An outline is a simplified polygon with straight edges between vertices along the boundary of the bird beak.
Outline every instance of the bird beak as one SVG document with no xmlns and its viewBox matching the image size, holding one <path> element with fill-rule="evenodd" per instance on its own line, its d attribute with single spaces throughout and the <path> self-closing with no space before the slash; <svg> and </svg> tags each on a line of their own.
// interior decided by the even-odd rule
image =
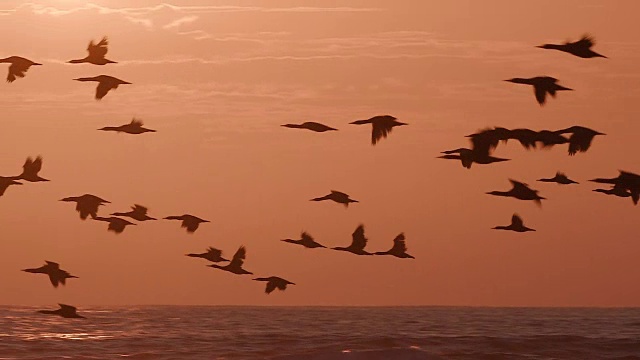
<svg viewBox="0 0 640 360">
<path fill-rule="evenodd" d="M 604 133 L 596 132 L 596 135 L 607 135 Z"/>
<path fill-rule="evenodd" d="M 132 84 L 132 83 L 124 81 L 123 80 L 122 84 Z"/>
<path fill-rule="evenodd" d="M 32 66 L 39 66 L 43 64 L 37 63 L 33 63 Z"/>
</svg>

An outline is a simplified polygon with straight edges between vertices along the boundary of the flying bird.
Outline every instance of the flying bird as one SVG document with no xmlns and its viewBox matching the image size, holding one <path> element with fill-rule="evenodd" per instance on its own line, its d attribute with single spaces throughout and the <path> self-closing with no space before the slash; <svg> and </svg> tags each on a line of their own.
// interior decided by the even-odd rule
<svg viewBox="0 0 640 360">
<path fill-rule="evenodd" d="M 620 197 L 631 197 L 634 204 L 635 205 L 639 204 L 638 203 L 639 198 L 636 194 L 634 197 L 634 193 L 625 187 L 621 185 L 615 185 L 610 189 L 596 189 L 592 191 L 597 192 L 603 193 L 608 195 L 612 195 Z"/>
<path fill-rule="evenodd" d="M 541 200 L 546 199 L 538 195 L 538 191 L 530 189 L 527 184 L 510 179 L 509 180 L 512 185 L 512 189 L 508 191 L 493 191 L 486 193 L 491 195 L 507 197 L 513 197 L 520 200 L 533 200 L 539 207 L 541 204 Z"/>
<path fill-rule="evenodd" d="M 565 174 L 561 172 L 557 172 L 554 177 L 550 178 L 542 178 L 537 180 L 537 181 L 544 182 L 553 182 L 564 185 L 573 184 L 579 184 L 579 183 L 568 178 Z"/>
<path fill-rule="evenodd" d="M 615 186 L 610 190 L 593 190 L 595 191 L 621 196 L 626 196 L 622 190 L 627 189 L 635 205 L 640 199 L 640 175 L 625 171 L 619 170 L 619 176 L 615 178 L 598 178 L 590 180 L 591 182 L 613 184 Z"/>
<path fill-rule="evenodd" d="M 240 246 L 238 250 L 237 250 L 229 264 L 222 266 L 216 264 L 206 265 L 209 267 L 215 268 L 230 272 L 236 274 L 240 275 L 247 274 L 254 274 L 249 272 L 242 268 L 242 266 L 246 258 L 246 249 L 244 246 Z"/>
<path fill-rule="evenodd" d="M 61 304 L 57 304 L 61 307 L 60 308 L 56 310 L 39 310 L 38 312 L 43 314 L 56 315 L 66 318 L 82 318 L 84 319 L 85 317 L 77 314 L 77 308 L 69 305 Z"/>
<path fill-rule="evenodd" d="M 105 56 L 108 51 L 108 40 L 106 36 L 98 43 L 96 45 L 93 40 L 89 44 L 87 48 L 88 54 L 85 58 L 81 59 L 71 60 L 67 62 L 69 63 L 75 64 L 80 63 L 90 63 L 96 65 L 104 65 L 117 62 L 106 59 Z"/>
<path fill-rule="evenodd" d="M 607 135 L 585 127 L 579 126 L 573 126 L 568 128 L 560 130 L 555 131 L 555 133 L 560 134 L 572 133 L 568 140 L 569 144 L 569 148 L 568 152 L 570 156 L 574 155 L 578 152 L 586 152 L 590 147 L 593 140 L 595 136 L 600 135 Z"/>
<path fill-rule="evenodd" d="M 306 129 L 309 130 L 316 132 L 337 131 L 337 129 L 330 127 L 320 123 L 314 122 L 305 122 L 301 124 L 285 124 L 280 126 L 290 128 Z"/>
<path fill-rule="evenodd" d="M 309 201 L 318 201 L 331 200 L 338 203 L 342 204 L 346 207 L 348 207 L 349 203 L 355 203 L 359 202 L 359 201 L 351 199 L 350 198 L 348 194 L 339 191 L 331 190 L 331 193 L 322 197 L 314 198 Z"/>
<path fill-rule="evenodd" d="M 252 280 L 259 281 L 263 281 L 267 282 L 265 292 L 267 294 L 269 294 L 275 290 L 276 288 L 282 291 L 286 290 L 287 285 L 295 285 L 295 283 L 289 281 L 279 277 L 271 276 L 272 277 L 260 278 L 255 278 Z"/>
<path fill-rule="evenodd" d="M 4 177 L 0 176 L 0 196 L 3 196 L 9 186 L 14 185 L 22 185 L 22 183 L 17 181 L 12 177 Z"/>
<path fill-rule="evenodd" d="M 441 152 L 447 155 L 440 156 L 437 158 L 457 160 L 460 160 L 464 168 L 470 169 L 473 163 L 484 164 L 489 164 L 497 162 L 509 161 L 509 159 L 494 157 L 484 153 L 480 153 L 471 149 L 463 148 L 453 150 L 445 151 Z M 459 155 L 454 155 L 457 153 Z"/>
<path fill-rule="evenodd" d="M 111 89 L 117 89 L 119 85 L 128 84 L 132 84 L 130 83 L 111 76 L 105 75 L 98 75 L 100 76 L 91 77 L 77 78 L 72 80 L 84 82 L 93 81 L 98 82 L 98 87 L 97 85 L 95 99 L 100 101 Z"/>
<path fill-rule="evenodd" d="M 492 229 L 503 230 L 508 230 L 517 232 L 521 232 L 536 231 L 536 230 L 529 228 L 525 226 L 524 225 L 522 218 L 516 214 L 512 214 L 511 224 L 507 226 L 497 226 L 492 228 Z"/>
<path fill-rule="evenodd" d="M 229 260 L 222 257 L 222 250 L 217 249 L 212 247 L 209 247 L 206 252 L 202 253 L 195 253 L 185 254 L 187 255 L 185 256 L 202 258 L 210 261 L 211 262 L 218 262 L 229 261 Z"/>
<path fill-rule="evenodd" d="M 110 203 L 110 202 L 94 195 L 89 194 L 85 194 L 78 197 L 67 197 L 59 200 L 65 202 L 76 202 L 76 211 L 78 211 L 82 220 L 86 220 L 89 215 L 94 219 L 96 218 L 99 206 Z"/>
<path fill-rule="evenodd" d="M 306 232 L 302 232 L 301 235 L 301 239 L 287 239 L 281 240 L 281 241 L 304 246 L 306 248 L 326 248 L 326 247 L 316 242 L 313 237 Z"/>
<path fill-rule="evenodd" d="M 393 245 L 391 249 L 385 252 L 377 252 L 373 255 L 391 255 L 400 258 L 407 258 L 416 259 L 412 255 L 407 254 L 407 248 L 404 234 L 402 233 L 395 237 L 393 241 Z"/>
<path fill-rule="evenodd" d="M 347 247 L 335 247 L 331 249 L 336 250 L 350 252 L 357 255 L 374 255 L 364 250 L 368 240 L 364 234 L 364 226 L 360 224 L 352 234 L 352 243 Z"/>
<path fill-rule="evenodd" d="M 33 62 L 33 61 L 17 56 L 12 56 L 2 59 L 0 59 L 0 63 L 10 63 L 8 71 L 8 75 L 6 81 L 10 83 L 14 82 L 18 77 L 21 78 L 25 77 L 25 73 L 28 71 L 31 66 L 39 66 L 43 64 Z"/>
<path fill-rule="evenodd" d="M 43 159 L 39 156 L 34 160 L 30 157 L 27 158 L 23 166 L 23 172 L 14 179 L 17 180 L 23 180 L 31 182 L 45 182 L 50 180 L 43 178 L 38 175 L 42 168 Z"/>
<path fill-rule="evenodd" d="M 157 131 L 143 127 L 143 122 L 139 119 L 133 118 L 131 122 L 124 125 L 118 126 L 110 126 L 97 129 L 103 131 L 113 131 L 118 133 L 123 132 L 128 134 L 132 134 L 136 135 L 141 134 L 148 132 L 155 132 Z"/>
<path fill-rule="evenodd" d="M 123 232 L 126 226 L 131 225 L 138 225 L 127 220 L 116 217 L 96 217 L 92 219 L 99 221 L 108 222 L 108 226 L 107 230 L 112 231 L 117 234 L 119 234 Z"/>
<path fill-rule="evenodd" d="M 504 81 L 520 84 L 524 84 L 534 86 L 534 91 L 537 102 L 542 106 L 545 104 L 546 98 L 547 93 L 555 98 L 557 90 L 558 91 L 574 90 L 557 84 L 558 80 L 552 77 L 546 76 L 537 76 L 539 77 L 527 78 L 513 78 Z"/>
<path fill-rule="evenodd" d="M 110 214 L 113 216 L 120 216 L 129 217 L 133 219 L 138 221 L 157 220 L 156 218 L 151 217 L 147 215 L 148 209 L 145 207 L 137 204 L 133 204 L 135 205 L 131 207 L 132 210 L 128 212 L 118 212 Z"/>
<path fill-rule="evenodd" d="M 186 228 L 187 233 L 194 233 L 198 228 L 201 223 L 207 223 L 211 221 L 201 219 L 193 215 L 185 214 L 180 216 L 170 216 L 163 218 L 170 220 L 178 220 L 182 221 L 181 226 L 182 228 Z"/>
<path fill-rule="evenodd" d="M 506 143 L 511 137 L 511 131 L 502 127 L 496 127 L 492 128 L 488 128 L 473 134 L 465 136 L 469 138 L 472 144 L 472 151 L 480 155 L 488 156 L 496 149 L 500 142 Z"/>
<path fill-rule="evenodd" d="M 593 58 L 598 57 L 607 58 L 606 56 L 602 55 L 591 50 L 591 47 L 595 45 L 595 41 L 594 38 L 588 35 L 584 35 L 580 40 L 573 42 L 566 42 L 563 44 L 545 44 L 536 47 L 544 49 L 550 49 L 557 50 L 568 53 L 581 58 Z"/>
<path fill-rule="evenodd" d="M 367 124 L 372 124 L 372 134 L 371 141 L 372 145 L 376 145 L 382 138 L 386 138 L 392 131 L 393 127 L 398 126 L 409 125 L 398 121 L 395 117 L 388 115 L 381 115 L 379 116 L 375 116 L 369 119 L 365 120 L 359 120 L 349 123 L 358 125 Z"/>
<path fill-rule="evenodd" d="M 30 273 L 42 274 L 46 274 L 49 278 L 52 285 L 56 288 L 60 285 L 58 284 L 66 285 L 66 279 L 71 278 L 78 278 L 72 275 L 68 272 L 64 270 L 60 269 L 59 264 L 54 262 L 48 261 L 45 260 L 46 264 L 38 268 L 23 269 L 22 271 Z"/>
</svg>

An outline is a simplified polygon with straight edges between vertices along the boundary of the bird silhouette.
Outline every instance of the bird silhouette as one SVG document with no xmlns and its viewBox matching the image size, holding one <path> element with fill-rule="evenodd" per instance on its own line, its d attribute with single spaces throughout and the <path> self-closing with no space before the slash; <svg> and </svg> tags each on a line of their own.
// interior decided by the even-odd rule
<svg viewBox="0 0 640 360">
<path fill-rule="evenodd" d="M 69 305 L 61 304 L 57 304 L 61 307 L 60 308 L 56 310 L 40 310 L 37 312 L 44 314 L 53 315 L 57 315 L 66 318 L 82 318 L 84 319 L 85 317 L 77 314 L 77 308 Z"/>
<path fill-rule="evenodd" d="M 508 191 L 493 191 L 486 193 L 491 195 L 507 197 L 513 197 L 520 200 L 533 200 L 537 205 L 541 206 L 541 200 L 546 199 L 538 195 L 538 191 L 530 189 L 527 184 L 510 179 L 509 180 L 512 185 L 512 189 Z"/>
<path fill-rule="evenodd" d="M 460 160 L 464 168 L 470 169 L 473 163 L 484 164 L 489 164 L 497 162 L 509 161 L 510 159 L 499 158 L 491 156 L 487 154 L 477 152 L 471 149 L 463 148 L 453 150 L 445 151 L 441 152 L 447 155 L 440 156 L 437 158 L 457 160 Z M 454 155 L 456 153 L 459 155 Z"/>
<path fill-rule="evenodd" d="M 615 178 L 598 178 L 590 180 L 591 182 L 613 184 L 614 185 L 613 189 L 601 191 L 595 190 L 596 191 L 619 196 L 626 196 L 622 190 L 626 189 L 632 198 L 634 204 L 637 204 L 640 199 L 640 175 L 625 171 L 619 170 L 619 175 Z"/>
<path fill-rule="evenodd" d="M 194 233 L 198 228 L 200 223 L 207 223 L 211 221 L 201 219 L 193 215 L 185 214 L 178 216 L 170 216 L 163 218 L 170 220 L 178 220 L 182 221 L 181 226 L 182 228 L 186 228 L 187 233 Z"/>
<path fill-rule="evenodd" d="M 215 268 L 230 272 L 236 274 L 240 275 L 247 274 L 254 274 L 249 272 L 242 268 L 243 263 L 246 258 L 246 249 L 244 246 L 240 246 L 238 250 L 237 250 L 229 264 L 222 266 L 216 264 L 206 265 L 209 267 Z"/>
<path fill-rule="evenodd" d="M 564 185 L 573 184 L 579 184 L 579 183 L 568 178 L 565 174 L 561 172 L 557 172 L 554 177 L 550 178 L 542 178 L 537 180 L 537 181 L 544 182 L 553 182 Z"/>
<path fill-rule="evenodd" d="M 377 252 L 373 255 L 391 255 L 400 258 L 407 258 L 416 259 L 411 255 L 407 254 L 407 248 L 404 234 L 401 233 L 393 239 L 393 247 L 389 250 L 385 252 Z"/>
<path fill-rule="evenodd" d="M 364 234 L 364 226 L 360 224 L 352 234 L 352 243 L 347 247 L 337 247 L 331 248 L 334 250 L 350 252 L 357 255 L 374 255 L 364 250 L 368 240 Z"/>
<path fill-rule="evenodd" d="M 100 101 L 111 89 L 117 89 L 119 85 L 128 84 L 132 84 L 130 83 L 111 76 L 105 75 L 98 75 L 100 76 L 91 77 L 77 78 L 72 80 L 84 82 L 93 81 L 98 82 L 98 87 L 97 85 L 95 99 Z"/>
<path fill-rule="evenodd" d="M 21 78 L 25 77 L 25 73 L 28 71 L 31 66 L 39 66 L 43 64 L 33 62 L 33 61 L 17 56 L 12 56 L 6 58 L 0 59 L 0 63 L 10 63 L 8 71 L 8 75 L 6 79 L 7 82 L 10 83 L 14 82 L 18 77 Z"/>
<path fill-rule="evenodd" d="M 588 35 L 584 35 L 580 40 L 573 42 L 566 42 L 563 44 L 545 44 L 536 47 L 544 49 L 550 49 L 557 50 L 568 53 L 581 58 L 591 58 L 598 57 L 607 58 L 606 56 L 602 55 L 591 50 L 591 47 L 595 45 L 595 41 L 594 38 Z"/>
<path fill-rule="evenodd" d="M 309 201 L 318 201 L 331 200 L 338 203 L 342 204 L 346 207 L 348 207 L 349 203 L 356 203 L 360 201 L 350 199 L 348 194 L 339 191 L 331 190 L 331 193 L 322 197 L 314 198 Z"/>
<path fill-rule="evenodd" d="M 126 226 L 131 225 L 138 225 L 127 220 L 116 217 L 95 217 L 94 220 L 105 222 L 109 222 L 107 230 L 112 231 L 117 234 L 119 234 L 123 232 Z"/>
<path fill-rule="evenodd" d="M 119 133 L 122 132 L 135 135 L 142 134 L 148 132 L 155 132 L 157 131 L 143 127 L 143 123 L 140 119 L 133 118 L 131 122 L 124 125 L 114 127 L 112 126 L 104 127 L 97 130 L 104 131 L 114 131 Z"/>
<path fill-rule="evenodd" d="M 22 183 L 15 180 L 14 177 L 4 177 L 0 176 L 0 196 L 3 196 L 9 186 L 14 185 L 22 185 Z"/>
<path fill-rule="evenodd" d="M 280 126 L 290 128 L 306 129 L 309 130 L 316 132 L 337 131 L 337 129 L 330 127 L 320 123 L 314 122 L 305 122 L 301 124 L 285 124 Z"/>
<path fill-rule="evenodd" d="M 492 128 L 488 128 L 473 134 L 465 136 L 469 138 L 472 144 L 472 149 L 476 154 L 488 156 L 496 149 L 500 142 L 506 143 L 511 137 L 511 131 L 502 127 L 496 127 Z"/>
<path fill-rule="evenodd" d="M 536 230 L 529 228 L 525 226 L 521 217 L 516 214 L 512 214 L 511 224 L 507 226 L 497 226 L 492 228 L 492 229 L 503 230 L 508 230 L 517 232 L 521 232 L 536 231 Z"/>
<path fill-rule="evenodd" d="M 39 156 L 34 160 L 30 157 L 27 158 L 23 166 L 23 172 L 19 175 L 15 177 L 15 180 L 23 180 L 31 182 L 45 182 L 50 180 L 41 177 L 37 174 L 41 171 L 43 158 Z"/>
<path fill-rule="evenodd" d="M 302 232 L 301 235 L 301 239 L 295 240 L 291 239 L 287 239 L 281 240 L 281 241 L 304 246 L 306 248 L 326 248 L 326 247 L 316 242 L 311 235 L 310 235 L 306 232 Z"/>
<path fill-rule="evenodd" d="M 110 214 L 116 216 L 122 216 L 131 218 L 138 221 L 157 220 L 156 218 L 151 217 L 147 215 L 148 209 L 145 207 L 137 204 L 133 204 L 135 205 L 131 207 L 132 210 L 128 212 L 118 212 Z"/>
<path fill-rule="evenodd" d="M 639 204 L 638 203 L 638 196 L 634 196 L 634 195 L 630 190 L 625 187 L 621 185 L 615 185 L 610 189 L 596 189 L 592 191 L 597 192 L 603 193 L 608 195 L 612 195 L 620 197 L 631 197 L 634 204 L 635 205 Z"/>
<path fill-rule="evenodd" d="M 579 126 L 573 126 L 568 128 L 560 130 L 555 131 L 555 133 L 560 134 L 572 133 L 568 140 L 569 144 L 569 148 L 568 152 L 570 156 L 574 155 L 578 152 L 586 152 L 590 147 L 593 140 L 595 136 L 600 135 L 607 135 L 585 127 Z"/>
<path fill-rule="evenodd" d="M 376 145 L 382 138 L 386 138 L 392 131 L 393 127 L 398 126 L 409 125 L 398 121 L 395 117 L 388 115 L 379 115 L 366 120 L 359 120 L 349 123 L 358 125 L 367 124 L 372 124 L 372 131 L 371 144 Z"/>
<path fill-rule="evenodd" d="M 557 84 L 558 80 L 552 77 L 546 76 L 537 76 L 539 77 L 527 78 L 513 78 L 504 81 L 520 84 L 524 84 L 534 86 L 534 91 L 537 102 L 542 106 L 545 104 L 546 98 L 547 93 L 555 98 L 557 91 L 574 90 Z"/>
<path fill-rule="evenodd" d="M 76 211 L 78 211 L 82 220 L 86 220 L 89 215 L 94 219 L 96 218 L 99 206 L 110 203 L 110 202 L 94 195 L 89 194 L 85 194 L 78 197 L 67 197 L 59 200 L 65 202 L 76 202 Z"/>
<path fill-rule="evenodd" d="M 78 278 L 72 275 L 68 272 L 64 270 L 60 269 L 59 264 L 54 262 L 48 261 L 45 260 L 46 264 L 38 268 L 23 269 L 22 271 L 30 273 L 42 274 L 46 274 L 49 278 L 52 285 L 56 288 L 60 285 L 58 284 L 66 285 L 66 279 L 71 278 Z"/>
<path fill-rule="evenodd" d="M 186 256 L 193 257 L 203 258 L 212 262 L 218 262 L 229 261 L 229 260 L 222 257 L 222 251 L 218 249 L 211 247 L 209 247 L 206 252 L 202 253 L 194 253 L 186 254 Z"/>
<path fill-rule="evenodd" d="M 275 290 L 276 288 L 282 291 L 286 290 L 287 285 L 295 285 L 295 283 L 289 281 L 279 277 L 275 276 L 263 278 L 255 278 L 252 280 L 258 281 L 262 281 L 267 282 L 265 292 L 267 294 L 269 294 Z"/>
<path fill-rule="evenodd" d="M 117 62 L 106 59 L 105 56 L 108 51 L 108 40 L 106 36 L 98 43 L 96 45 L 93 40 L 89 44 L 87 48 L 88 54 L 85 58 L 81 59 L 71 60 L 67 62 L 69 63 L 75 64 L 80 63 L 90 63 L 96 65 L 104 65 Z"/>
</svg>

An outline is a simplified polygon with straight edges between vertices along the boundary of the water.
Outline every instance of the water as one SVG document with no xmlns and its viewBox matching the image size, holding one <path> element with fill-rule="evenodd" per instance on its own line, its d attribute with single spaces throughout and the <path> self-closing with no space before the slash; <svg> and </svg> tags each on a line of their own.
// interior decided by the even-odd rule
<svg viewBox="0 0 640 360">
<path fill-rule="evenodd" d="M 66 319 L 38 314 L 34 307 L 0 307 L 0 359 L 153 359 L 275 359 L 279 360 L 306 359 L 314 360 L 335 359 L 605 359 L 640 359 L 640 309 L 566 309 L 498 308 L 402 307 L 389 308 L 291 307 L 232 307 L 151 306 L 147 307 L 82 307 L 77 311 L 89 319 Z"/>
</svg>

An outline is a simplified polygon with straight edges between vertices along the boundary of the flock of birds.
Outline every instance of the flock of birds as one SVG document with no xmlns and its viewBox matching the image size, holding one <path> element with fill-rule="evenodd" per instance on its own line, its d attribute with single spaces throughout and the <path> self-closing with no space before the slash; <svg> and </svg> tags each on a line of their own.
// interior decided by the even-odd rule
<svg viewBox="0 0 640 360">
<path fill-rule="evenodd" d="M 588 150 L 595 136 L 604 134 L 585 127 L 575 126 L 566 129 L 533 131 L 529 129 L 509 129 L 498 127 L 483 130 L 467 136 L 471 142 L 471 147 L 445 151 L 440 158 L 458 160 L 469 170 L 474 162 L 482 165 L 511 160 L 491 156 L 499 143 L 517 139 L 526 149 L 545 148 L 567 143 L 569 156 Z M 82 220 L 91 219 L 108 223 L 107 230 L 120 234 L 128 226 L 137 224 L 123 218 L 144 222 L 158 219 L 149 216 L 147 207 L 136 204 L 128 212 L 116 212 L 107 217 L 98 216 L 99 207 L 111 203 L 95 195 L 86 194 L 79 196 L 62 198 L 62 202 L 74 202 Z M 399 234 L 394 240 L 392 248 L 388 251 L 371 253 L 365 249 L 368 240 L 365 236 L 363 225 L 359 225 L 352 234 L 352 243 L 346 247 L 334 247 L 333 250 L 349 252 L 358 255 L 388 255 L 400 258 L 415 258 L 408 254 L 404 233 Z M 610 189 L 597 189 L 593 191 L 621 197 L 630 197 L 636 205 L 640 196 L 640 175 L 620 170 L 619 176 L 612 178 L 597 178 L 589 181 L 613 185 Z M 240 275 L 253 274 L 243 268 L 246 257 L 246 247 L 240 246 L 230 261 L 224 258 L 221 250 L 211 247 L 202 253 L 190 253 L 185 256 L 205 259 L 211 263 L 209 267 Z M 505 81 L 533 86 L 536 99 L 541 106 L 545 104 L 547 94 L 555 97 L 557 92 L 573 90 L 558 84 L 558 79 L 546 76 L 529 78 L 514 78 Z M 39 175 L 43 162 L 42 156 L 35 159 L 28 158 L 24 164 L 22 173 L 16 176 L 0 177 L 0 197 L 12 185 L 23 185 L 20 181 L 33 182 L 43 182 L 50 181 Z M 375 145 L 390 134 L 394 127 L 406 125 L 390 115 L 380 115 L 364 120 L 358 120 L 350 123 L 357 125 L 372 124 L 371 144 Z M 544 44 L 539 48 L 559 50 L 583 58 L 606 57 L 591 50 L 594 43 L 592 38 L 585 36 L 578 41 L 561 44 Z M 66 280 L 77 277 L 62 269 L 58 263 L 47 261 L 45 265 L 37 268 L 24 269 L 25 273 L 46 274 L 55 288 L 66 284 Z M 106 37 L 97 43 L 90 42 L 87 48 L 88 54 L 85 58 L 68 61 L 72 64 L 87 63 L 97 65 L 116 64 L 105 58 L 108 50 L 108 41 Z M 492 191 L 487 194 L 533 201 L 540 205 L 543 198 L 525 183 L 509 179 L 513 187 L 507 191 Z M 106 75 L 73 79 L 81 82 L 92 81 L 98 82 L 94 99 L 99 100 L 119 86 L 131 83 Z M 22 78 L 31 66 L 43 65 L 18 56 L 0 59 L 0 63 L 9 63 L 7 82 L 11 83 L 18 78 Z M 136 135 L 156 131 L 144 127 L 142 121 L 134 118 L 129 124 L 105 127 L 97 130 L 121 132 Z M 190 214 L 163 217 L 167 220 L 178 220 L 188 233 L 194 233 L 201 224 L 209 221 Z M 265 291 L 268 295 L 276 289 L 283 290 L 294 283 L 276 276 L 254 278 L 253 280 L 267 283 Z M 348 207 L 350 203 L 358 203 L 344 192 L 332 190 L 328 195 L 311 199 L 317 201 L 330 200 Z M 284 124 L 283 127 L 302 129 L 320 133 L 339 130 L 317 122 L 305 122 L 301 124 Z M 59 304 L 60 308 L 56 310 L 41 310 L 40 313 L 57 315 L 67 318 L 83 318 L 72 305 Z M 303 231 L 300 239 L 284 239 L 283 242 L 299 245 L 308 248 L 327 248 Z M 536 231 L 525 226 L 523 220 L 515 213 L 508 226 L 497 226 L 492 229 L 521 232 Z M 559 171 L 554 177 L 538 179 L 542 182 L 553 182 L 566 185 L 578 184 Z"/>
</svg>

